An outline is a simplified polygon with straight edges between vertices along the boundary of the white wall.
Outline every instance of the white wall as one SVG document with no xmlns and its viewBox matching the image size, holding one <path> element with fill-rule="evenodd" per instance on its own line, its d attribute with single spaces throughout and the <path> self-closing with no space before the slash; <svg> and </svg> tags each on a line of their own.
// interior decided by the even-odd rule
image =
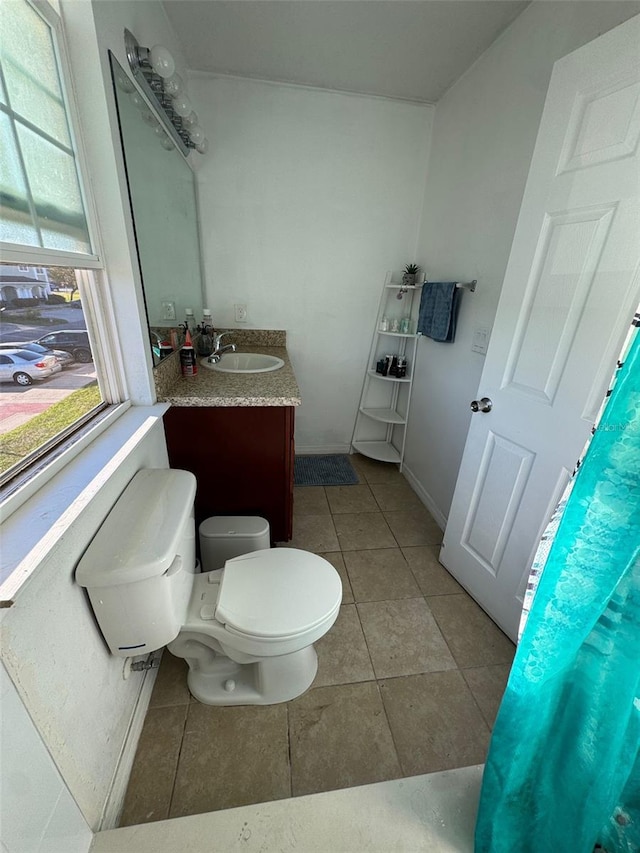
<svg viewBox="0 0 640 853">
<path fill-rule="evenodd" d="M 394 101 L 240 79 L 191 74 L 189 85 L 211 146 L 198 171 L 206 292 L 216 326 L 235 326 L 233 307 L 236 302 L 248 304 L 248 327 L 286 329 L 288 347 L 302 394 L 302 405 L 296 414 L 296 450 L 344 451 L 348 448 L 385 272 L 413 261 L 423 190 L 433 108 Z"/>
<path fill-rule="evenodd" d="M 98 828 L 110 793 L 111 816 L 126 781 L 133 752 L 123 752 L 141 697 L 148 692 L 149 679 L 143 692 L 145 674 L 133 673 L 126 682 L 122 677 L 123 661 L 110 656 L 98 630 L 86 594 L 74 583 L 74 570 L 78 560 L 112 506 L 136 471 L 144 467 L 168 467 L 160 408 L 133 407 L 2 523 L 3 561 L 9 560 L 31 576 L 27 584 L 16 594 L 13 606 L 2 611 L 2 661 L 22 704 L 21 716 L 30 718 L 67 787 L 69 798 L 59 792 L 54 781 L 48 785 L 43 802 L 51 803 L 57 792 L 73 812 L 69 799 L 73 798 L 91 829 Z M 180 56 L 161 3 L 62 1 L 60 7 L 67 29 L 71 65 L 91 183 L 103 239 L 101 249 L 112 295 L 131 399 L 139 404 L 155 400 L 136 258 L 114 111 L 107 51 L 110 46 L 123 62 L 123 28 L 128 26 L 143 44 L 162 42 Z M 22 828 L 28 836 L 31 814 L 28 808 L 15 812 L 12 839 Z M 2 844 L 10 851 L 28 848 L 12 847 L 2 826 Z"/>
<path fill-rule="evenodd" d="M 153 408 L 133 407 L 2 525 L 3 551 L 13 556 L 23 541 L 24 561 L 31 564 L 31 578 L 16 595 L 13 606 L 2 611 L 2 661 L 26 709 L 90 828 L 98 828 L 142 687 L 141 673 L 133 673 L 128 680 L 123 680 L 123 660 L 111 656 L 98 629 L 85 591 L 74 583 L 75 566 L 105 517 L 137 470 L 147 467 L 168 467 L 162 422 Z M 42 517 L 51 519 L 48 532 L 36 541 L 30 531 Z"/>
<path fill-rule="evenodd" d="M 93 835 L 55 766 L 4 668 L 0 665 L 0 751 L 2 755 L 2 778 L 0 782 L 0 820 L 3 853 L 22 853 L 26 851 L 44 851 L 71 853 L 87 853 L 92 843 Z"/>
<path fill-rule="evenodd" d="M 555 61 L 640 11 L 640 3 L 596 2 L 533 2 L 437 105 L 417 258 L 424 265 L 430 280 L 479 280 L 475 294 L 464 293 L 455 344 L 436 343 L 426 338 L 419 343 L 418 377 L 415 383 L 406 449 L 406 466 L 441 521 L 448 515 L 470 419 L 469 401 L 483 394 L 479 382 L 485 357 L 471 352 L 472 333 L 476 327 L 492 327 L 548 84 Z"/>
</svg>

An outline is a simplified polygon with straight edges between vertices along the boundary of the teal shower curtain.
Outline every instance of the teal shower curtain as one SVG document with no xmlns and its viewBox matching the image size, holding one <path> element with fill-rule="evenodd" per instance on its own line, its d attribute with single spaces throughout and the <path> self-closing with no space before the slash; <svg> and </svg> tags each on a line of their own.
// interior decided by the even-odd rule
<svg viewBox="0 0 640 853">
<path fill-rule="evenodd" d="M 640 852 L 640 335 L 636 327 L 629 350 L 573 484 L 532 603 L 494 729 L 484 774 L 476 832 L 476 853 L 590 853 L 600 845 L 607 853 Z"/>
</svg>

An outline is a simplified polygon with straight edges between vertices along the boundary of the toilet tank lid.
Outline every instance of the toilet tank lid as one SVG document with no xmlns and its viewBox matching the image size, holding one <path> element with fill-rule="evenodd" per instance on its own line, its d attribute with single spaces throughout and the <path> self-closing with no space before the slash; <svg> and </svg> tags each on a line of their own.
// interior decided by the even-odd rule
<svg viewBox="0 0 640 853">
<path fill-rule="evenodd" d="M 116 502 L 86 550 L 76 570 L 76 582 L 83 587 L 103 587 L 140 581 L 164 573 L 172 564 L 176 556 L 185 523 L 192 513 L 196 486 L 195 476 L 189 472 L 171 469 L 143 469 L 134 476 Z"/>
<path fill-rule="evenodd" d="M 253 538 L 261 537 L 269 533 L 269 524 L 266 519 L 256 516 L 213 516 L 206 519 L 200 524 L 199 531 L 200 535 L 206 538 L 224 538 L 239 536 Z"/>
</svg>

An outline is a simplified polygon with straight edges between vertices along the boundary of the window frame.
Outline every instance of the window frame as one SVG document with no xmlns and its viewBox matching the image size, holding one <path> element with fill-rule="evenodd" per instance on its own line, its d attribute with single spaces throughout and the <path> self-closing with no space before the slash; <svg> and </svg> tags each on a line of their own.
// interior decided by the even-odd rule
<svg viewBox="0 0 640 853">
<path fill-rule="evenodd" d="M 84 146 L 68 49 L 61 17 L 47 0 L 23 0 L 29 4 L 51 30 L 53 48 L 77 171 L 78 181 L 92 252 L 87 254 L 0 241 L 0 257 L 3 262 L 34 267 L 70 267 L 75 269 L 97 376 L 103 404 L 45 445 L 35 458 L 0 487 L 0 515 L 5 517 L 19 507 L 24 500 L 60 469 L 60 459 L 76 456 L 71 447 L 77 442 L 79 452 L 93 438 L 86 438 L 96 431 L 101 432 L 104 426 L 129 408 L 130 402 L 112 298 L 105 267 L 95 202 L 89 177 L 88 161 Z M 11 118 L 14 111 L 2 109 Z M 32 480 L 36 481 L 28 488 L 24 488 Z"/>
</svg>

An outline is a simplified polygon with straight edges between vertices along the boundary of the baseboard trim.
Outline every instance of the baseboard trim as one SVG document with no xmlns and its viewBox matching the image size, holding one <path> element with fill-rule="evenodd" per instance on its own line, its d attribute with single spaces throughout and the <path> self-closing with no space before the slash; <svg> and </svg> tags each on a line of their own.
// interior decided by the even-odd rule
<svg viewBox="0 0 640 853">
<path fill-rule="evenodd" d="M 159 668 L 153 668 L 145 672 L 136 704 L 132 714 L 129 726 L 103 811 L 97 832 L 118 828 L 127 788 L 136 751 L 157 674 Z"/>
<path fill-rule="evenodd" d="M 447 522 L 447 517 L 442 514 L 432 497 L 424 488 L 413 472 L 406 464 L 403 464 L 402 472 L 405 476 L 411 486 L 443 532 L 445 530 Z"/>
<path fill-rule="evenodd" d="M 303 446 L 296 443 L 295 451 L 297 455 L 345 454 L 349 454 L 350 450 L 350 444 L 314 446 Z"/>
</svg>

